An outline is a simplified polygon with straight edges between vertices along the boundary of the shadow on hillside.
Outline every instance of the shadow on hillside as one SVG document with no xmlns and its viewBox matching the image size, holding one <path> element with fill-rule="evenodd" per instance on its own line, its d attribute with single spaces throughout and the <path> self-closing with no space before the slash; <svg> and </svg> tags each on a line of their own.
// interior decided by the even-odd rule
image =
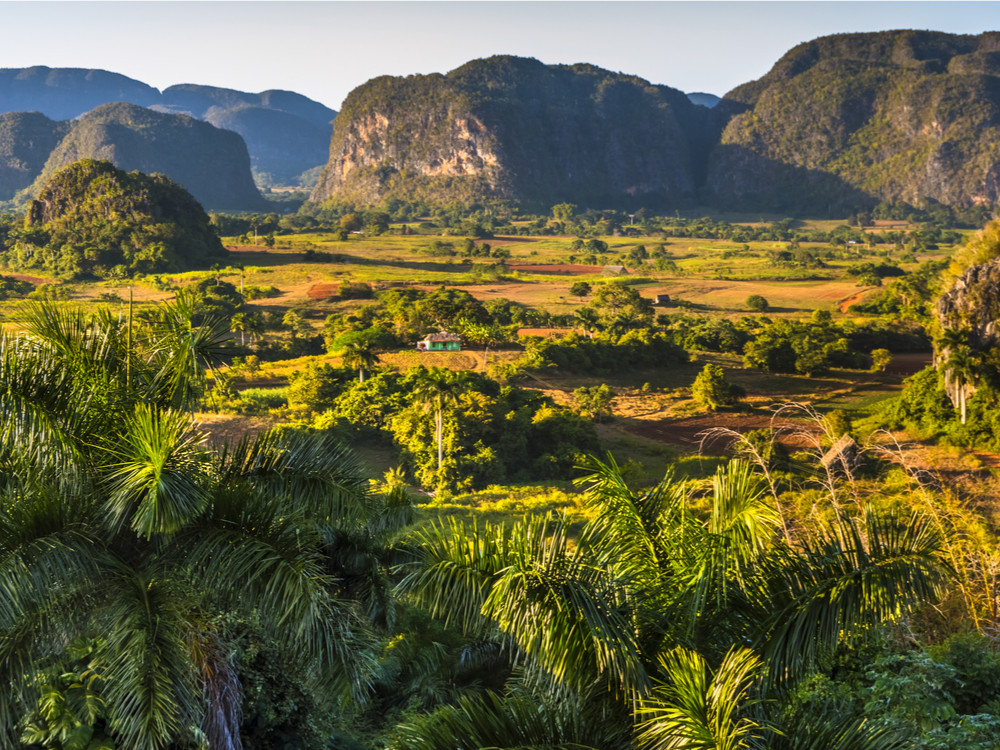
<svg viewBox="0 0 1000 750">
<path fill-rule="evenodd" d="M 719 144 L 711 152 L 702 198 L 711 205 L 726 205 L 728 210 L 751 210 L 789 214 L 808 214 L 841 217 L 876 204 L 877 199 L 833 174 L 821 170 L 802 167 L 766 157 L 744 146 L 733 144 Z"/>
</svg>

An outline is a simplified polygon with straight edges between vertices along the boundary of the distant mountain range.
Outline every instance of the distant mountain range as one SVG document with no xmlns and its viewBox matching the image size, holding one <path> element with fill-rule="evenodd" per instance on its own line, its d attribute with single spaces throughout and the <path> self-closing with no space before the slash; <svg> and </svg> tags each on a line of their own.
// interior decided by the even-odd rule
<svg viewBox="0 0 1000 750">
<path fill-rule="evenodd" d="M 38 112 L 55 121 L 73 120 L 102 105 L 117 102 L 125 102 L 172 115 L 185 115 L 240 134 L 246 143 L 254 175 L 260 184 L 294 185 L 310 178 L 310 169 L 314 172 L 327 161 L 334 110 L 294 92 L 273 90 L 254 94 L 218 87 L 184 84 L 169 87 L 162 92 L 139 81 L 109 71 L 68 68 L 33 67 L 21 69 L 0 69 L 0 113 Z M 5 163 L 0 169 L 26 170 L 27 164 Z M 22 120 L 19 127 L 23 130 L 31 120 Z"/>
<path fill-rule="evenodd" d="M 971 36 L 915 30 L 827 36 L 792 48 L 765 76 L 719 97 L 678 90 L 589 65 L 546 65 L 534 59 L 504 56 L 472 61 L 446 74 L 375 78 L 350 92 L 339 114 L 296 93 L 275 90 L 258 94 L 187 84 L 159 90 L 106 71 L 38 68 L 0 71 L 0 111 L 22 112 L 0 116 L 0 200 L 26 189 L 73 157 L 105 158 L 127 169 L 156 169 L 184 184 L 207 206 L 256 208 L 261 204 L 244 171 L 244 152 L 221 133 L 232 130 L 241 136 L 259 182 L 296 183 L 322 170 L 310 199 L 364 205 L 394 200 L 473 203 L 499 198 L 542 210 L 564 201 L 588 207 L 729 209 L 840 216 L 881 202 L 995 207 L 1000 201 L 1000 31 Z"/>
</svg>

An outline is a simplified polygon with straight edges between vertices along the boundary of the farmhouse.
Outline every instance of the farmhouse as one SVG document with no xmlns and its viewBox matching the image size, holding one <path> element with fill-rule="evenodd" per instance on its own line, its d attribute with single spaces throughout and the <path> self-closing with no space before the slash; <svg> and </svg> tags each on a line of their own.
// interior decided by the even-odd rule
<svg viewBox="0 0 1000 750">
<path fill-rule="evenodd" d="M 457 334 L 449 332 L 440 332 L 429 334 L 416 344 L 419 351 L 457 351 L 461 350 L 461 337 Z"/>
<path fill-rule="evenodd" d="M 603 268 L 603 275 L 610 276 L 619 276 L 628 275 L 628 271 L 623 265 L 605 265 Z"/>
</svg>

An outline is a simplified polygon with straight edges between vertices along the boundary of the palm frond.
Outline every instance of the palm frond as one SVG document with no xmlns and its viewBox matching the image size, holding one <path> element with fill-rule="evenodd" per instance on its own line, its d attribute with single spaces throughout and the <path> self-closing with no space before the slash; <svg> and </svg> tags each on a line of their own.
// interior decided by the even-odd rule
<svg viewBox="0 0 1000 750">
<path fill-rule="evenodd" d="M 125 522 L 139 535 L 148 538 L 156 534 L 168 534 L 177 531 L 195 519 L 207 506 L 206 472 L 207 456 L 202 436 L 194 431 L 187 415 L 179 412 L 160 412 L 156 408 L 144 405 L 137 408 L 127 422 L 125 433 L 117 450 L 117 461 L 110 467 L 108 509 L 116 527 Z"/>
<path fill-rule="evenodd" d="M 528 694 L 517 693 L 503 697 L 488 692 L 479 697 L 464 697 L 454 706 L 443 707 L 432 713 L 408 722 L 397 728 L 396 735 L 389 745 L 390 750 L 406 750 L 419 747 L 423 750 L 622 750 L 628 745 L 608 724 L 596 721 L 575 702 L 560 703 Z"/>
<path fill-rule="evenodd" d="M 145 750 L 159 750 L 182 738 L 197 725 L 202 714 L 201 694 L 198 677 L 188 655 L 187 637 L 190 630 L 187 607 L 171 581 L 149 571 L 133 570 L 123 564 L 116 573 L 107 577 L 105 584 L 113 595 L 108 597 L 113 606 L 101 614 L 107 629 L 103 651 L 106 659 L 105 690 L 110 727 L 124 746 Z"/>
<path fill-rule="evenodd" d="M 775 609 L 763 632 L 765 652 L 773 677 L 783 680 L 799 673 L 814 661 L 820 648 L 833 648 L 845 633 L 883 623 L 892 622 L 923 603 L 937 600 L 950 573 L 943 559 L 940 538 L 926 518 L 916 514 L 904 519 L 867 508 L 863 518 L 855 519 L 843 516 L 832 529 L 819 533 L 799 551 L 785 550 L 783 558 L 772 568 L 774 587 L 770 595 Z"/>
<path fill-rule="evenodd" d="M 573 685 L 584 685 L 598 679 L 611 689 L 627 692 L 644 689 L 646 681 L 626 591 L 608 570 L 593 565 L 586 550 L 578 546 L 569 538 L 563 525 L 537 519 L 514 526 L 506 553 L 506 565 L 487 596 L 481 611 L 516 641 L 519 648 L 540 664 L 555 680 Z"/>
<path fill-rule="evenodd" d="M 248 484 L 261 489 L 291 504 L 306 517 L 357 526 L 366 521 L 372 506 L 369 501 L 368 484 L 356 454 L 329 432 L 287 431 L 270 431 L 242 441 L 234 449 L 225 448 L 217 461 L 221 484 Z"/>
<path fill-rule="evenodd" d="M 665 680 L 656 685 L 650 696 L 641 701 L 637 714 L 638 745 L 645 750 L 739 750 L 756 746 L 761 727 L 745 715 L 753 702 L 749 694 L 761 666 L 760 658 L 747 649 L 733 649 L 727 654 L 715 675 L 710 676 L 706 662 L 697 652 L 677 648 L 661 656 L 660 662 Z"/>
<path fill-rule="evenodd" d="M 509 535 L 505 528 L 486 524 L 481 527 L 475 518 L 470 527 L 451 518 L 440 525 L 431 523 L 413 533 L 411 541 L 419 551 L 419 560 L 403 567 L 406 573 L 397 586 L 398 594 L 410 597 L 447 625 L 459 627 L 464 634 L 483 633 L 488 621 L 483 614 L 483 607 L 497 578 L 506 566 Z"/>
</svg>

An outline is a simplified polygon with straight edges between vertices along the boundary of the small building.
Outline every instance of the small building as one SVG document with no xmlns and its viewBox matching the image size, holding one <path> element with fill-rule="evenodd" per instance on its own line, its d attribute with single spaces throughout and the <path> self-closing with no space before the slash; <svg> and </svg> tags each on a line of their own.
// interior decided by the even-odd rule
<svg viewBox="0 0 1000 750">
<path fill-rule="evenodd" d="M 654 305 L 659 306 L 671 306 L 671 299 L 669 294 L 657 294 L 654 301 Z"/>
<path fill-rule="evenodd" d="M 603 275 L 608 276 L 621 276 L 628 275 L 628 270 L 623 265 L 605 265 L 603 268 Z"/>
<path fill-rule="evenodd" d="M 416 344 L 419 351 L 461 351 L 462 338 L 457 334 L 449 332 L 440 332 L 429 334 Z"/>
</svg>

